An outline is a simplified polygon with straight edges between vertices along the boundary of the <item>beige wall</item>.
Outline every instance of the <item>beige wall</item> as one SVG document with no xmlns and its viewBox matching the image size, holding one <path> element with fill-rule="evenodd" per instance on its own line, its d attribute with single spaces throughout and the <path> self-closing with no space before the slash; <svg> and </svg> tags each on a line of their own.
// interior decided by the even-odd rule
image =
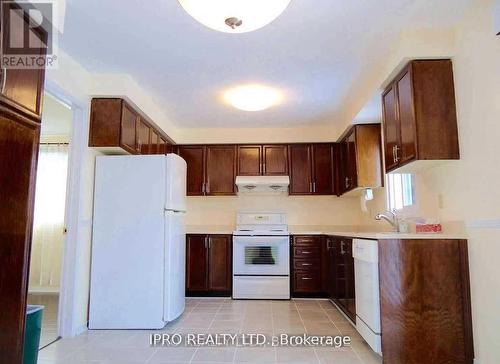
<svg viewBox="0 0 500 364">
<path fill-rule="evenodd" d="M 219 197 L 188 197 L 187 225 L 221 225 L 234 227 L 236 220 L 236 212 L 241 211 L 281 211 L 287 213 L 288 225 L 355 225 L 361 218 L 358 199 L 352 198 L 339 198 L 331 196 L 257 196 Z"/>
<path fill-rule="evenodd" d="M 463 222 L 468 236 L 471 284 L 474 338 L 476 361 L 482 364 L 494 364 L 500 362 L 500 313 L 500 192 L 499 188 L 500 172 L 500 153 L 498 152 L 500 132 L 500 36 L 494 36 L 492 16 L 493 1 L 482 0 L 474 2 L 474 8 L 459 25 L 455 37 L 455 49 L 452 54 L 454 69 L 460 145 L 461 151 L 461 160 L 428 170 L 418 175 L 417 198 L 424 203 L 416 215 L 438 217 L 444 222 L 453 221 Z M 370 204 L 371 213 L 385 206 L 385 194 L 379 192 L 375 201 Z M 365 214 L 365 222 L 371 221 L 369 214 Z M 490 224 L 490 228 L 480 227 L 485 224 Z"/>
</svg>

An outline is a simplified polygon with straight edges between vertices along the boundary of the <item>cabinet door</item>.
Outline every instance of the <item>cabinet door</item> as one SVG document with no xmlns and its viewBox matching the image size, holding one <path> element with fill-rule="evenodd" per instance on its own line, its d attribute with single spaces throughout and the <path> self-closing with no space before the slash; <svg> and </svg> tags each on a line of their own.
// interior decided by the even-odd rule
<svg viewBox="0 0 500 364">
<path fill-rule="evenodd" d="M 136 140 L 137 140 L 136 133 L 136 126 L 138 121 L 138 117 L 136 113 L 124 102 L 122 102 L 121 130 L 121 146 L 128 151 L 134 153 L 137 151 Z"/>
<path fill-rule="evenodd" d="M 187 164 L 187 195 L 190 196 L 203 195 L 205 190 L 204 188 L 205 182 L 205 146 L 178 146 L 178 155 L 185 160 Z"/>
<path fill-rule="evenodd" d="M 231 278 L 232 273 L 231 266 L 231 236 L 212 235 L 208 237 L 209 264 L 208 279 L 208 290 L 218 292 L 231 290 Z"/>
<path fill-rule="evenodd" d="M 341 238 L 337 238 L 333 240 L 332 250 L 333 270 L 332 274 L 335 278 L 335 282 L 332 288 L 334 289 L 333 294 L 333 298 L 338 305 L 345 310 L 346 304 L 346 280 L 345 257 L 345 244 Z"/>
<path fill-rule="evenodd" d="M 399 164 L 403 164 L 416 158 L 416 128 L 413 98 L 413 89 L 411 75 L 411 68 L 408 68 L 406 73 L 404 73 L 397 83 L 399 115 L 400 139 L 400 147 L 396 154 Z"/>
<path fill-rule="evenodd" d="M 44 77 L 44 69 L 28 69 L 2 68 L 0 76 L 0 97 L 13 108 L 36 118 L 40 118 L 42 110 L 42 106 Z M 45 55 L 46 51 L 44 45 L 47 40 L 47 33 L 40 27 L 27 26 L 28 21 L 25 16 L 26 12 L 22 11 L 20 7 L 12 2 L 5 4 L 1 2 L 3 18 L 0 22 L 3 48 L 0 53 L 8 58 L 8 54 L 32 55 L 35 48 L 39 49 L 34 56 Z M 16 48 L 7 49 L 11 44 Z"/>
<path fill-rule="evenodd" d="M 206 235 L 186 235 L 186 291 L 206 291 L 208 287 L 208 257 L 207 253 L 208 244 Z"/>
<path fill-rule="evenodd" d="M 382 97 L 383 115 L 384 144 L 385 160 L 385 167 L 387 172 L 397 166 L 398 162 L 396 158 L 396 150 L 399 146 L 399 124 L 397 112 L 397 107 L 396 90 L 395 86 L 393 86 L 386 90 Z"/>
<path fill-rule="evenodd" d="M 140 154 L 148 154 L 149 152 L 150 140 L 150 128 L 149 126 L 143 119 L 139 117 L 138 121 L 137 132 L 137 139 L 138 137 L 137 146 L 138 150 Z"/>
<path fill-rule="evenodd" d="M 312 193 L 312 172 L 311 149 L 311 145 L 305 144 L 289 145 L 290 185 L 290 195 L 307 195 Z"/>
<path fill-rule="evenodd" d="M 356 131 L 354 127 L 349 134 L 343 139 L 340 146 L 341 150 L 342 177 L 340 182 L 342 194 L 343 193 L 347 192 L 357 187 L 357 159 L 356 152 Z"/>
<path fill-rule="evenodd" d="M 333 148 L 331 144 L 317 144 L 313 146 L 313 194 L 325 195 L 334 194 L 334 169 Z"/>
<path fill-rule="evenodd" d="M 165 139 L 163 139 L 160 135 L 158 138 L 158 154 L 167 154 L 167 145 Z"/>
<path fill-rule="evenodd" d="M 265 145 L 262 147 L 263 153 L 263 175 L 288 175 L 288 149 L 287 145 Z"/>
<path fill-rule="evenodd" d="M 346 278 L 346 298 L 345 305 L 348 315 L 354 322 L 356 318 L 355 292 L 355 281 L 354 264 L 354 260 L 352 254 L 352 239 L 344 239 L 344 259 Z"/>
<path fill-rule="evenodd" d="M 306 270 L 295 270 L 293 276 L 293 293 L 312 294 L 320 294 L 321 288 L 321 280 L 320 271 Z"/>
<path fill-rule="evenodd" d="M 322 267 L 323 285 L 323 290 L 326 294 L 329 299 L 335 299 L 336 274 L 335 273 L 335 258 L 334 251 L 335 238 L 328 236 L 325 240 L 325 247 L 326 249 L 322 257 L 324 263 Z"/>
<path fill-rule="evenodd" d="M 158 141 L 159 137 L 157 132 L 153 129 L 151 127 L 150 132 L 150 139 L 149 150 L 149 154 L 158 154 Z"/>
<path fill-rule="evenodd" d="M 262 146 L 258 145 L 242 145 L 238 147 L 238 175 L 255 176 L 262 174 Z"/>
<path fill-rule="evenodd" d="M 213 195 L 234 195 L 236 191 L 235 183 L 236 171 L 236 147 L 228 145 L 220 145 L 218 146 L 207 146 L 206 167 L 206 194 Z"/>
</svg>

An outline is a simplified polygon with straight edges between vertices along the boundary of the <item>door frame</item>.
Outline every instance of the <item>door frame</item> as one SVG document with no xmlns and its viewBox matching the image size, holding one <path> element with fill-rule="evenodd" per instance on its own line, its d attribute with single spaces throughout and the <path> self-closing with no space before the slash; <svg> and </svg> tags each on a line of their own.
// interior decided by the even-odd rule
<svg viewBox="0 0 500 364">
<path fill-rule="evenodd" d="M 77 335 L 87 328 L 76 327 L 75 316 L 76 318 L 75 301 L 79 266 L 77 258 L 80 245 L 78 235 L 81 192 L 81 175 L 80 170 L 87 140 L 85 119 L 87 111 L 86 106 L 50 80 L 46 79 L 44 92 L 48 93 L 59 101 L 71 107 L 72 117 L 71 133 L 69 140 L 68 171 L 67 176 L 66 201 L 64 223 L 67 232 L 64 237 L 63 242 L 61 276 L 59 298 L 57 330 L 58 336 L 69 337 Z"/>
</svg>

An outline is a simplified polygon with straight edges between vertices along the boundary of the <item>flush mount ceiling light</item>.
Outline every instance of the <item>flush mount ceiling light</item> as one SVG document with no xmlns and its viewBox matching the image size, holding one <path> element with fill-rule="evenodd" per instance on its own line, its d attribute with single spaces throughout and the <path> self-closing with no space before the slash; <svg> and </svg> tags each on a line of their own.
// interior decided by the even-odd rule
<svg viewBox="0 0 500 364">
<path fill-rule="evenodd" d="M 224 94 L 224 101 L 238 109 L 245 111 L 261 111 L 278 104 L 283 100 L 283 94 L 278 90 L 266 86 L 255 84 L 241 85 L 228 90 Z"/>
<path fill-rule="evenodd" d="M 195 19 L 206 26 L 214 30 L 229 33 L 243 33 L 252 31 L 263 27 L 271 22 L 279 16 L 288 6 L 291 0 L 178 0 L 182 7 Z"/>
</svg>

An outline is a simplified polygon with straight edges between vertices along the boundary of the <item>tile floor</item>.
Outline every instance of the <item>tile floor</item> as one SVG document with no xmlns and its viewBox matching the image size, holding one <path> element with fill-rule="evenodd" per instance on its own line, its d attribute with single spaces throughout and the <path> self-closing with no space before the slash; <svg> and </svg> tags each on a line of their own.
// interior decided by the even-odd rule
<svg viewBox="0 0 500 364">
<path fill-rule="evenodd" d="M 367 345 L 343 316 L 330 302 L 317 300 L 265 301 L 233 301 L 229 299 L 187 299 L 186 311 L 183 316 L 160 331 L 130 330 L 89 331 L 75 338 L 60 340 L 39 352 L 39 364 L 118 363 L 122 364 L 143 363 L 153 364 L 172 363 L 324 363 L 347 364 L 366 364 L 381 363 L 380 357 L 373 353 Z M 348 335 L 352 340 L 351 346 L 342 348 L 268 347 L 151 347 L 149 341 L 151 332 L 156 333 L 260 333 L 268 335 L 285 333 L 289 334 Z"/>
<path fill-rule="evenodd" d="M 42 329 L 41 334 L 40 343 L 39 347 L 43 347 L 53 342 L 58 338 L 57 329 L 57 321 L 59 301 L 59 293 L 28 293 L 28 304 L 33 305 L 43 305 L 44 309 L 42 323 Z"/>
</svg>

